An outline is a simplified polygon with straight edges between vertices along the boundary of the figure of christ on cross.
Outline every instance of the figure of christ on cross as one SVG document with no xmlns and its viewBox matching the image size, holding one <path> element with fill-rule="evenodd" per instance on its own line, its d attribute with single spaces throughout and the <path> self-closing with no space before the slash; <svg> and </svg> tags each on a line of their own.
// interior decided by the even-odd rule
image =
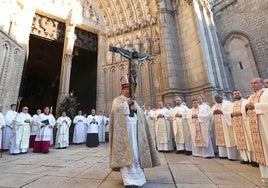
<svg viewBox="0 0 268 188">
<path fill-rule="evenodd" d="M 139 62 L 143 60 L 151 60 L 151 57 L 148 55 L 143 54 L 136 51 L 135 50 L 133 44 L 130 44 L 129 47 L 130 50 L 127 50 L 122 48 L 118 48 L 113 46 L 109 46 L 109 51 L 113 52 L 118 53 L 129 60 L 129 73 L 128 73 L 130 85 L 130 97 L 135 98 L 134 96 L 135 94 L 137 83 L 137 75 Z"/>
</svg>

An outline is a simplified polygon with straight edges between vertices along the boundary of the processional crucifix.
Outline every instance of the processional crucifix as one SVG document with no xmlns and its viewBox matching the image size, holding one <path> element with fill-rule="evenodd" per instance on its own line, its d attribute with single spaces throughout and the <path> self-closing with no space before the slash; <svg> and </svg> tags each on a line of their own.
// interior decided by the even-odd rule
<svg viewBox="0 0 268 188">
<path fill-rule="evenodd" d="M 113 46 L 109 46 L 109 51 L 113 52 L 118 53 L 129 60 L 128 76 L 129 82 L 130 88 L 129 86 L 129 91 L 130 97 L 134 99 L 136 97 L 134 97 L 136 89 L 137 83 L 137 74 L 138 70 L 139 62 L 143 60 L 151 60 L 151 58 L 149 55 L 141 54 L 143 53 L 138 53 L 134 48 L 133 44 L 130 44 L 129 46 L 129 50 L 124 49 L 122 48 L 118 48 Z"/>
</svg>

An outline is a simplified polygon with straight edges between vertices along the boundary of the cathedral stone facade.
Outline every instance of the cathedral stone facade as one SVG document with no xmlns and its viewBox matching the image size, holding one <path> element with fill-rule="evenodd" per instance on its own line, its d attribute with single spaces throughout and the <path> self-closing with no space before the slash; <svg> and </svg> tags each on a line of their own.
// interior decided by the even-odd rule
<svg viewBox="0 0 268 188">
<path fill-rule="evenodd" d="M 64 42 L 61 57 L 61 66 L 57 99 L 58 103 L 71 92 L 70 84 L 72 65 L 72 61 L 76 53 L 76 47 L 97 52 L 96 85 L 96 109 L 109 111 L 112 101 L 120 92 L 119 78 L 128 72 L 128 60 L 118 54 L 109 51 L 109 46 L 113 46 L 126 49 L 133 43 L 136 51 L 151 56 L 151 60 L 147 60 L 139 62 L 138 83 L 135 96 L 139 104 L 148 104 L 155 108 L 157 101 L 161 100 L 172 104 L 175 96 L 181 96 L 189 105 L 192 98 L 201 94 L 207 102 L 213 103 L 213 94 L 222 94 L 225 98 L 230 99 L 230 92 L 236 87 L 241 86 L 241 91 L 248 92 L 249 78 L 259 76 L 267 76 L 267 57 L 267 29 L 257 38 L 255 30 L 232 29 L 231 14 L 237 15 L 237 10 L 229 7 L 238 6 L 242 9 L 246 0 L 236 0 L 229 5 L 225 5 L 223 1 L 199 0 L 41 0 L 33 2 L 25 0 L 3 0 L 0 9 L 0 72 L 1 80 L 0 91 L 1 95 L 0 103 L 4 104 L 6 111 L 11 103 L 16 103 L 21 85 L 21 81 L 27 61 L 29 52 L 28 48 L 30 35 L 39 36 L 47 40 Z M 250 73 L 246 78 L 246 83 L 239 82 L 238 70 L 236 70 L 235 65 Z M 260 19 L 267 23 L 267 14 L 261 14 L 254 17 Z M 262 39 L 266 41 L 266 53 L 259 45 Z M 238 15 L 243 20 L 247 13 Z M 241 51 L 243 59 L 236 58 Z M 263 27 L 256 22 L 256 26 Z M 89 82 L 87 79 L 80 82 Z"/>
<path fill-rule="evenodd" d="M 264 78 L 268 78 L 268 0 L 259 1 L 237 0 L 231 0 L 227 1 L 223 0 L 217 0 L 213 2 L 213 12 L 219 38 L 224 49 L 228 61 L 226 61 L 233 77 L 234 81 L 235 87 L 244 93 L 251 93 L 249 85 L 251 78 L 258 76 Z"/>
</svg>

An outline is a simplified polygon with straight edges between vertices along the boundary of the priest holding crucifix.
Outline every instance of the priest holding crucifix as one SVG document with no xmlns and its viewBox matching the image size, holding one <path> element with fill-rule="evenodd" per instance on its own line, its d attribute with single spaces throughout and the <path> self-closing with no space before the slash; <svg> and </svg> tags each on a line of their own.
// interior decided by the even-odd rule
<svg viewBox="0 0 268 188">
<path fill-rule="evenodd" d="M 113 100 L 109 121 L 110 130 L 109 131 L 110 155 L 110 167 L 113 170 L 120 170 L 125 188 L 126 187 L 134 187 L 141 186 L 146 183 L 145 176 L 142 169 L 144 168 L 148 168 L 160 165 L 160 161 L 158 157 L 154 142 L 153 142 L 148 122 L 144 113 L 133 97 L 135 92 L 137 72 L 138 69 L 139 57 L 138 53 L 132 52 L 126 50 L 113 47 L 109 47 L 111 51 L 120 53 L 130 60 L 130 68 L 129 75 L 133 82 L 133 90 L 131 90 L 128 76 L 126 75 L 122 76 L 120 80 L 121 84 L 121 95 L 117 97 Z M 129 93 L 132 92 L 132 97 Z"/>
</svg>

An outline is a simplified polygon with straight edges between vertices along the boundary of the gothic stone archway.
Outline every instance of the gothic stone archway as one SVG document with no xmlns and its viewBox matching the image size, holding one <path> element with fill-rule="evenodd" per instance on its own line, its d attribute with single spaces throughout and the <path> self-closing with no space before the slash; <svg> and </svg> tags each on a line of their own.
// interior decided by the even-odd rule
<svg viewBox="0 0 268 188">
<path fill-rule="evenodd" d="M 53 112 L 55 112 L 59 91 L 60 75 L 61 69 L 65 28 L 65 24 L 47 17 L 37 14 L 36 13 L 32 26 L 29 45 L 29 58 L 24 71 L 20 93 L 23 98 L 22 105 L 28 105 L 31 109 L 30 113 L 34 113 L 37 108 L 42 108 L 47 105 L 53 107 Z M 72 64 L 73 66 L 70 81 L 70 91 L 74 92 L 83 110 L 88 110 L 96 106 L 96 88 L 97 56 L 97 36 L 91 33 L 76 28 L 75 33 L 77 37 L 75 43 L 75 47 L 76 51 L 73 55 Z"/>
</svg>

